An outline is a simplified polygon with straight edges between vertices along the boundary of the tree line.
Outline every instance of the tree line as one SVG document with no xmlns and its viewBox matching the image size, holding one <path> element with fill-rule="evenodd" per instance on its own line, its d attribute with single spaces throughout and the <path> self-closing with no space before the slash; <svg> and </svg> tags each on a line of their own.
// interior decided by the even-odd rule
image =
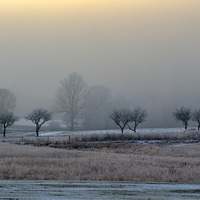
<svg viewBox="0 0 200 200">
<path fill-rule="evenodd" d="M 128 126 L 129 129 L 135 132 L 136 132 L 136 129 L 139 124 L 144 122 L 146 120 L 147 116 L 147 110 L 143 109 L 138 106 L 138 107 L 132 110 L 125 109 L 121 109 L 115 108 L 109 116 L 115 123 L 117 125 L 120 127 L 122 134 L 123 132 L 125 127 Z M 130 123 L 133 123 L 133 129 L 130 125 Z"/>
<path fill-rule="evenodd" d="M 54 103 L 52 110 L 52 112 L 42 108 L 38 108 L 33 110 L 24 116 L 24 118 L 33 122 L 36 127 L 36 136 L 39 136 L 39 130 L 43 124 L 52 119 L 53 114 L 58 114 L 62 113 L 63 119 L 70 130 L 73 130 L 80 126 L 86 129 L 107 129 L 112 121 L 119 127 L 123 134 L 125 127 L 132 131 L 136 132 L 138 125 L 146 121 L 148 115 L 147 110 L 139 106 L 132 109 L 116 107 L 112 109 L 113 105 L 113 101 L 110 89 L 103 86 L 90 86 L 84 81 L 82 76 L 74 72 L 62 80 L 59 87 L 56 92 Z M 5 138 L 6 128 L 11 126 L 20 119 L 16 116 L 15 116 L 13 112 L 16 106 L 16 98 L 14 94 L 7 89 L 0 89 L 0 123 L 3 127 L 3 134 Z M 192 112 L 190 108 L 181 107 L 180 109 L 175 109 L 172 116 L 178 121 L 182 121 L 182 122 L 187 130 L 188 122 L 191 118 L 192 121 L 198 122 L 198 131 L 200 127 L 200 109 Z"/>
<path fill-rule="evenodd" d="M 200 109 L 194 109 L 193 112 L 191 108 L 182 106 L 181 108 L 177 108 L 173 113 L 173 117 L 174 117 L 176 121 L 181 121 L 185 128 L 186 129 L 187 129 L 189 121 L 192 120 L 193 122 L 197 122 L 198 124 L 198 131 L 200 128 Z"/>
<path fill-rule="evenodd" d="M 14 112 L 13 112 L 16 106 L 16 98 L 14 94 L 7 89 L 3 88 L 2 90 L 0 87 L 0 117 L 1 131 L 3 128 L 3 135 L 5 138 L 6 134 L 6 129 L 11 126 L 20 119 L 19 117 L 14 115 Z M 40 108 L 32 111 L 24 117 L 25 119 L 30 120 L 36 125 L 36 135 L 39 136 L 38 134 L 41 127 L 44 123 L 52 119 L 52 112 L 49 112 L 49 111 L 42 108 Z"/>
<path fill-rule="evenodd" d="M 90 86 L 84 81 L 82 76 L 74 72 L 74 73 L 68 75 L 68 77 L 62 80 L 59 88 L 57 89 L 53 107 L 51 111 L 42 108 L 38 108 L 33 110 L 22 118 L 32 121 L 36 126 L 36 135 L 38 136 L 39 131 L 42 125 L 46 122 L 52 119 L 53 114 L 57 114 L 61 113 L 63 116 L 63 120 L 68 128 L 71 130 L 73 130 L 81 126 L 87 129 L 98 129 L 98 124 L 100 129 L 106 129 L 109 125 L 108 121 L 105 118 L 107 117 L 111 104 L 111 90 L 103 86 Z M 14 94 L 7 89 L 0 89 L 0 123 L 2 126 L 4 136 L 5 138 L 6 128 L 12 125 L 19 120 L 19 117 L 15 116 L 13 112 L 16 106 L 16 98 Z"/>
</svg>

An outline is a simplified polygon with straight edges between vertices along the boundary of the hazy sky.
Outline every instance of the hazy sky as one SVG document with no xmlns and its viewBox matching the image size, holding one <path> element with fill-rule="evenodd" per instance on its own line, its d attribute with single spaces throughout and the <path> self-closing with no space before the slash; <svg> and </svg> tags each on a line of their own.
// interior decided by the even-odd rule
<svg viewBox="0 0 200 200">
<path fill-rule="evenodd" d="M 194 0 L 0 0 L 0 87 L 8 89 L 15 93 L 17 100 L 16 113 L 22 116 L 34 108 L 41 107 L 51 107 L 56 90 L 60 85 L 60 81 L 70 73 L 75 72 L 81 74 L 86 82 L 91 85 L 103 85 L 109 87 L 115 93 L 124 92 L 127 98 L 131 97 L 135 104 L 140 103 L 148 109 L 152 115 L 156 115 L 154 108 L 158 107 L 158 111 L 161 113 L 182 105 L 200 108 L 200 0 Z"/>
</svg>

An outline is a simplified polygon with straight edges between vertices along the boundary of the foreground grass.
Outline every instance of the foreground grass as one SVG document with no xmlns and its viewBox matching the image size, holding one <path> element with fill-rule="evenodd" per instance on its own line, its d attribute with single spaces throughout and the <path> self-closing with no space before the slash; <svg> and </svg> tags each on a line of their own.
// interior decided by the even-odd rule
<svg viewBox="0 0 200 200">
<path fill-rule="evenodd" d="M 11 144 L 0 142 L 0 179 L 31 180 L 81 180 L 104 181 L 128 181 L 151 182 L 173 182 L 196 183 L 200 183 L 200 144 L 170 145 L 142 144 L 128 143 L 124 142 L 124 145 L 122 145 L 117 148 L 105 148 L 96 149 L 78 150 L 58 149 L 46 147 L 36 147 Z"/>
</svg>

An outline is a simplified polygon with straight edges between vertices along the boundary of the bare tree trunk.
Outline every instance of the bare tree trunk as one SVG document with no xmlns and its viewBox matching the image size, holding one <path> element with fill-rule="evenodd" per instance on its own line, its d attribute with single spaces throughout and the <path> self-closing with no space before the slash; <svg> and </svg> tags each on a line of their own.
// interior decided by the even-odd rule
<svg viewBox="0 0 200 200">
<path fill-rule="evenodd" d="M 127 125 L 129 129 L 130 130 L 134 131 L 136 134 L 136 127 L 138 126 L 134 125 L 134 129 L 132 129 L 129 125 L 128 123 Z"/>
<path fill-rule="evenodd" d="M 3 134 L 4 138 L 6 135 L 5 136 L 6 133 L 6 127 L 4 127 Z"/>
<path fill-rule="evenodd" d="M 134 131 L 136 134 L 136 127 L 138 126 L 134 125 Z"/>
<path fill-rule="evenodd" d="M 123 126 L 120 124 L 117 125 L 120 127 L 121 131 L 122 134 L 124 131 L 125 126 Z"/>
<path fill-rule="evenodd" d="M 6 126 L 4 124 L 3 129 L 3 137 L 6 137 Z"/>
<path fill-rule="evenodd" d="M 39 137 L 39 132 L 40 126 L 38 125 L 36 125 L 36 136 Z"/>
<path fill-rule="evenodd" d="M 187 129 L 187 124 L 185 124 L 185 129 Z"/>
<path fill-rule="evenodd" d="M 0 134 L 3 133 L 3 126 L 4 125 L 0 124 Z"/>
<path fill-rule="evenodd" d="M 74 118 L 71 118 L 71 128 L 70 128 L 73 132 L 74 128 Z"/>
</svg>

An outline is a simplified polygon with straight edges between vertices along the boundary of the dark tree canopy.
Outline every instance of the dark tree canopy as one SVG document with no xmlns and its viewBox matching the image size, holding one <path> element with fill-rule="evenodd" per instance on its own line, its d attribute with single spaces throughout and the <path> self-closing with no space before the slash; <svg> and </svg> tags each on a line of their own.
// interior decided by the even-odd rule
<svg viewBox="0 0 200 200">
<path fill-rule="evenodd" d="M 58 89 L 56 95 L 55 105 L 54 105 L 56 113 L 64 113 L 66 117 L 66 121 L 70 123 L 70 129 L 74 131 L 75 125 L 75 124 L 82 120 L 83 118 L 83 113 L 87 106 L 87 101 L 89 89 L 88 85 L 83 80 L 82 76 L 74 72 L 74 73 L 70 74 L 67 78 L 65 78 L 61 81 L 61 85 Z"/>
<path fill-rule="evenodd" d="M 176 121 L 181 121 L 185 127 L 185 129 L 187 129 L 189 120 L 191 119 L 191 108 L 187 108 L 183 106 L 179 109 L 175 109 L 175 111 L 173 113 L 173 117 L 174 117 Z"/>
<path fill-rule="evenodd" d="M 45 109 L 41 108 L 37 109 L 36 109 L 32 111 L 24 117 L 26 119 L 32 121 L 35 125 L 36 123 L 36 136 L 39 136 L 39 131 L 42 125 L 46 122 L 52 119 L 52 113 Z"/>
<path fill-rule="evenodd" d="M 6 132 L 6 128 L 12 126 L 15 122 L 19 120 L 19 117 L 13 115 L 15 114 L 11 111 L 5 110 L 6 111 L 2 111 L 0 114 L 0 124 L 4 125 L 3 126 L 3 136 L 5 137 Z"/>
<path fill-rule="evenodd" d="M 198 130 L 200 130 L 200 109 L 195 109 L 192 113 L 192 118 L 191 116 L 192 121 L 199 123 L 198 124 Z"/>
</svg>

